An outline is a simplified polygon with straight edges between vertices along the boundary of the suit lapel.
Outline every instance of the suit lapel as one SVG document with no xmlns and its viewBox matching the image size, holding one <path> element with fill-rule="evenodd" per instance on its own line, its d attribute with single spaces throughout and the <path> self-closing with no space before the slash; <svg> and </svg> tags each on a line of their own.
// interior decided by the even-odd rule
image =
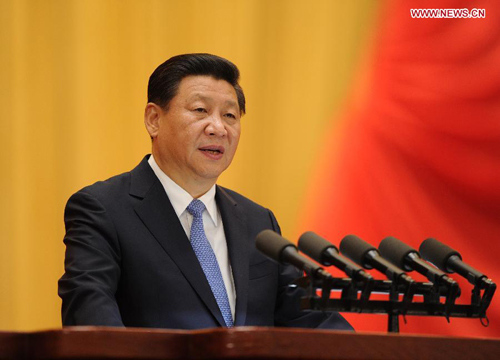
<svg viewBox="0 0 500 360">
<path fill-rule="evenodd" d="M 217 320 L 222 327 L 225 323 L 207 280 L 181 224 L 161 184 L 147 162 L 147 157 L 132 171 L 131 188 L 130 195 L 143 199 L 135 208 L 136 213 L 177 266 Z"/>
<path fill-rule="evenodd" d="M 249 248 L 248 239 L 246 239 L 247 229 L 246 222 L 246 218 L 241 208 L 227 192 L 222 188 L 217 185 L 216 199 L 222 218 L 232 271 L 235 284 L 236 292 L 235 326 L 241 326 L 245 324 L 247 308 L 248 294 L 249 260 Z"/>
</svg>

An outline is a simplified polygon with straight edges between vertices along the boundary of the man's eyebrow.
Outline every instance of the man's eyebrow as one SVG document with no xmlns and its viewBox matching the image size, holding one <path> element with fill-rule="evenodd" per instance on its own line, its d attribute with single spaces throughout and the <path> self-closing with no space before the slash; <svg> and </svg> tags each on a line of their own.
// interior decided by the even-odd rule
<svg viewBox="0 0 500 360">
<path fill-rule="evenodd" d="M 206 96 L 201 93 L 193 93 L 188 99 L 188 101 L 200 100 L 205 101 L 212 101 L 214 100 L 210 97 Z M 238 107 L 240 105 L 236 101 L 228 99 L 223 103 L 228 106 Z"/>
<path fill-rule="evenodd" d="M 226 99 L 225 104 L 231 106 L 238 107 L 238 103 L 236 101 L 232 100 L 227 100 Z"/>
</svg>

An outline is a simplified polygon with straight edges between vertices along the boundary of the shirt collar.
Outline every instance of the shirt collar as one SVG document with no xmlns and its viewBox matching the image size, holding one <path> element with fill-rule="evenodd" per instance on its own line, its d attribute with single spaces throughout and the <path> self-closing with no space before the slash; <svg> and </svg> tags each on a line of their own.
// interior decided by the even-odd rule
<svg viewBox="0 0 500 360">
<path fill-rule="evenodd" d="M 179 219 L 193 199 L 193 198 L 189 193 L 176 183 L 162 171 L 154 159 L 152 154 L 147 161 L 160 181 Z M 217 226 L 217 206 L 215 200 L 216 187 L 215 188 L 215 183 L 206 193 L 198 199 L 203 202 L 207 210 L 207 211 L 215 226 Z"/>
</svg>

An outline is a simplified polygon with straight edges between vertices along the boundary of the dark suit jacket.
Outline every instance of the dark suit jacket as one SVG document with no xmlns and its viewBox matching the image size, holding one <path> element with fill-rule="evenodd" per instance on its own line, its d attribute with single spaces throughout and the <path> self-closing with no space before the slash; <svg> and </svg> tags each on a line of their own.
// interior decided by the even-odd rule
<svg viewBox="0 0 500 360">
<path fill-rule="evenodd" d="M 65 213 L 66 235 L 64 241 L 66 245 L 65 273 L 59 281 L 59 294 L 63 300 L 62 309 L 63 325 L 90 325 L 193 329 L 223 326 L 224 321 L 201 267 L 178 218 L 160 182 L 148 164 L 147 157 L 132 171 L 85 188 L 73 195 L 68 201 Z M 266 326 L 283 325 L 351 329 L 350 325 L 338 314 L 299 311 L 298 304 L 300 292 L 287 289 L 287 283 L 301 276 L 297 270 L 288 266 L 280 266 L 259 253 L 254 246 L 255 236 L 264 228 L 279 232 L 279 227 L 271 211 L 230 190 L 217 186 L 216 201 L 221 213 L 236 290 L 235 326 Z"/>
</svg>

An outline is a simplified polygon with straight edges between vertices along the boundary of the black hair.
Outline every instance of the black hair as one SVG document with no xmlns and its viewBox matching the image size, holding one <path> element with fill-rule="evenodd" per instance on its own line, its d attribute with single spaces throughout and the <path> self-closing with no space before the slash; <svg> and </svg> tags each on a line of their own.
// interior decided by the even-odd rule
<svg viewBox="0 0 500 360">
<path fill-rule="evenodd" d="M 238 82 L 240 74 L 238 68 L 233 63 L 228 60 L 218 56 L 204 53 L 195 53 L 193 54 L 183 54 L 172 57 L 157 67 L 150 77 L 148 85 L 148 101 L 156 104 L 164 108 L 168 108 L 169 103 L 177 93 L 179 85 L 182 79 L 188 76 L 197 75 L 204 75 L 211 76 L 218 80 L 224 80 L 231 84 L 235 89 L 241 114 L 245 114 L 245 97 L 243 91 Z"/>
</svg>

